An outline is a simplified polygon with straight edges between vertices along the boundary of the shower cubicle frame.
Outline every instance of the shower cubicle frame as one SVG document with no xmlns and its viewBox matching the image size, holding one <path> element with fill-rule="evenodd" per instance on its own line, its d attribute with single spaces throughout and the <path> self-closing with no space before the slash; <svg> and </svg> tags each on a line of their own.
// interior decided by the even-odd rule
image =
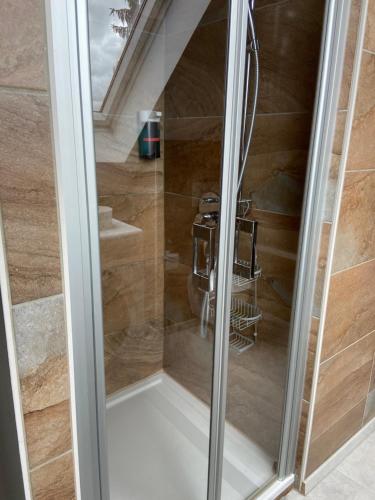
<svg viewBox="0 0 375 500">
<path fill-rule="evenodd" d="M 57 189 L 60 220 L 64 291 L 65 296 L 71 395 L 73 443 L 77 498 L 87 500 L 109 500 L 105 426 L 105 402 L 101 278 L 94 143 L 90 75 L 87 2 L 83 0 L 45 0 L 51 104 Z M 351 0 L 327 0 L 309 158 L 291 327 L 288 373 L 278 477 L 256 494 L 256 498 L 273 499 L 294 481 L 294 465 L 309 327 L 312 308 L 315 272 L 319 243 L 324 187 L 327 180 L 344 56 L 347 27 Z M 207 499 L 214 500 L 220 499 L 225 417 L 228 352 L 228 340 L 224 332 L 228 330 L 237 188 L 237 170 L 240 143 L 244 72 L 247 0 L 230 0 L 230 9 L 224 140 L 222 174 L 222 188 L 217 290 L 209 468 Z"/>
</svg>

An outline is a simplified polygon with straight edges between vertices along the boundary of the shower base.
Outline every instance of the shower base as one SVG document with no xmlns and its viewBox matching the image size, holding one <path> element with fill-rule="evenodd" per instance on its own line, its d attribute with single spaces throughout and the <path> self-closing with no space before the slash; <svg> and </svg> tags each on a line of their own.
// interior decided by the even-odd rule
<svg viewBox="0 0 375 500">
<path fill-rule="evenodd" d="M 200 500 L 206 498 L 210 415 L 209 407 L 197 398 L 163 371 L 110 397 L 107 404 L 107 425 L 110 495 L 112 500 Z M 226 425 L 222 499 L 229 500 L 243 500 L 272 477 L 272 459 L 231 425 Z"/>
</svg>

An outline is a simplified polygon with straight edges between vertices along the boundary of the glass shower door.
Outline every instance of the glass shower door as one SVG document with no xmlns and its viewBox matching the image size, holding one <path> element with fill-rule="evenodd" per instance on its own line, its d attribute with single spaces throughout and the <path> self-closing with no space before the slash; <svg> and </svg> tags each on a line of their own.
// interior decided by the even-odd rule
<svg viewBox="0 0 375 500">
<path fill-rule="evenodd" d="M 107 398 L 107 421 L 109 486 L 111 499 L 202 499 L 207 497 L 215 327 L 216 277 L 223 141 L 228 27 L 228 2 L 224 0 L 143 0 L 114 0 L 109 4 L 103 0 L 89 0 L 90 50 L 100 234 L 104 332 L 105 379 Z M 238 498 L 236 476 L 224 477 L 224 498 Z"/>
</svg>

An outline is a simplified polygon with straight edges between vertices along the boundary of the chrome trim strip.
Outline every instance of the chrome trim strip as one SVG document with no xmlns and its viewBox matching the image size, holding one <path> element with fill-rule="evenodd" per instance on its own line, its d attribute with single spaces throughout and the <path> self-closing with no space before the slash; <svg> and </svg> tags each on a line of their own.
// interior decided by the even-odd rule
<svg viewBox="0 0 375 500">
<path fill-rule="evenodd" d="M 228 43 L 225 114 L 224 137 L 222 159 L 221 190 L 220 224 L 219 247 L 217 265 L 216 292 L 215 337 L 211 410 L 210 446 L 207 500 L 218 500 L 221 496 L 222 470 L 224 440 L 228 354 L 228 336 L 230 317 L 231 285 L 234 250 L 234 240 L 237 192 L 238 168 L 240 157 L 240 152 L 242 109 L 244 87 L 248 0 L 231 0 L 230 5 Z"/>
<path fill-rule="evenodd" d="M 45 3 L 52 121 L 56 179 L 60 223 L 64 294 L 65 298 L 71 398 L 73 447 L 74 454 L 77 498 L 85 500 L 102 500 L 108 498 L 104 428 L 105 424 L 105 409 L 103 335 L 98 216 L 94 146 L 92 119 L 87 17 L 87 3 L 80 0 L 47 0 Z"/>
<path fill-rule="evenodd" d="M 321 315 L 320 317 L 315 359 L 310 402 L 310 410 L 307 421 L 304 448 L 304 453 L 302 459 L 300 478 L 300 486 L 305 480 L 306 470 L 311 437 L 311 433 L 315 407 L 317 389 L 319 377 L 319 370 L 323 340 L 329 290 L 333 262 L 335 242 L 339 218 L 341 199 L 345 176 L 345 167 L 348 156 L 358 88 L 361 70 L 361 64 L 363 53 L 363 48 L 367 25 L 368 0 L 361 0 L 360 4 L 360 14 L 357 31 L 356 44 L 351 81 L 344 136 L 342 146 L 342 152 L 336 189 L 336 194 L 332 217 L 332 225 L 329 244 L 321 304 Z"/>
<path fill-rule="evenodd" d="M 328 0 L 326 5 L 325 20 L 321 50 L 321 56 L 309 155 L 308 169 L 300 238 L 291 326 L 286 398 L 285 399 L 283 425 L 279 459 L 279 478 L 283 478 L 294 472 L 301 403 L 303 395 L 305 370 L 307 355 L 308 341 L 313 305 L 316 271 L 319 248 L 322 219 L 325 197 L 325 188 L 328 177 L 335 128 L 336 114 L 341 87 L 342 72 L 344 61 L 347 30 L 351 4 L 351 0 Z"/>
</svg>

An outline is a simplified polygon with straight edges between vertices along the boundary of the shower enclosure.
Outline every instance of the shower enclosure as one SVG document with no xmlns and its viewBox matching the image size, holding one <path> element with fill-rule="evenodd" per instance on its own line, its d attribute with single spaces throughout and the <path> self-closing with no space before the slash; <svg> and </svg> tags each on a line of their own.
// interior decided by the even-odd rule
<svg viewBox="0 0 375 500">
<path fill-rule="evenodd" d="M 57 171 L 62 220 L 66 294 L 69 299 L 68 325 L 85 333 L 71 337 L 77 460 L 83 498 L 140 499 L 216 499 L 274 498 L 292 484 L 308 324 L 312 305 L 312 273 L 319 236 L 320 191 L 328 147 L 332 141 L 331 124 L 342 66 L 341 44 L 346 30 L 348 6 L 341 2 L 318 0 L 247 1 L 239 0 L 112 0 L 91 0 L 46 12 L 53 49 L 51 68 L 56 83 L 54 132 L 59 143 Z M 61 61 L 69 53 L 70 85 L 64 87 Z M 69 111 L 61 105 L 58 93 L 72 106 L 72 130 L 66 127 Z M 70 177 L 64 164 L 82 166 Z"/>
</svg>

